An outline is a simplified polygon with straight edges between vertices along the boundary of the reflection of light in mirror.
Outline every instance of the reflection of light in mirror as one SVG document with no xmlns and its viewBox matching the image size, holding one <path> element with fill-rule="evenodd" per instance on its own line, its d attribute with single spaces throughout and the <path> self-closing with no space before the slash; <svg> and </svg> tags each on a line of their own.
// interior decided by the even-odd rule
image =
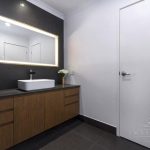
<svg viewBox="0 0 150 150">
<path fill-rule="evenodd" d="M 24 3 L 20 3 L 21 8 L 22 7 L 25 7 L 25 4 Z"/>
<path fill-rule="evenodd" d="M 17 66 L 17 64 L 21 65 L 25 65 L 32 66 L 30 65 L 34 66 L 38 66 L 49 67 L 49 66 L 53 67 L 57 67 L 59 65 L 55 64 L 49 64 L 35 63 L 22 62 L 18 61 L 17 62 L 15 61 L 10 61 L 0 60 L 0 63 L 7 64 L 16 64 Z"/>
<path fill-rule="evenodd" d="M 9 26 L 10 28 L 11 24 L 7 22 L 5 24 L 8 28 Z"/>
<path fill-rule="evenodd" d="M 32 26 L 19 22 L 5 17 L 1 16 L 0 15 L 0 20 L 11 24 L 16 25 L 23 28 L 33 31 L 35 31 L 35 32 L 43 34 L 54 38 L 58 38 L 58 36 L 45 31 Z"/>
</svg>

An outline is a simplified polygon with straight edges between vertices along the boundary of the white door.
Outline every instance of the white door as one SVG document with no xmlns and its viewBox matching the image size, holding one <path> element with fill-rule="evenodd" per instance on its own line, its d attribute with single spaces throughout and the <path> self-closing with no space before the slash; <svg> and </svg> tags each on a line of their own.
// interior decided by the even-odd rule
<svg viewBox="0 0 150 150">
<path fill-rule="evenodd" d="M 121 137 L 123 137 L 142 145 L 150 148 L 150 0 L 146 0 L 144 1 L 140 1 L 134 4 L 124 8 L 120 10 L 120 133 Z"/>
</svg>

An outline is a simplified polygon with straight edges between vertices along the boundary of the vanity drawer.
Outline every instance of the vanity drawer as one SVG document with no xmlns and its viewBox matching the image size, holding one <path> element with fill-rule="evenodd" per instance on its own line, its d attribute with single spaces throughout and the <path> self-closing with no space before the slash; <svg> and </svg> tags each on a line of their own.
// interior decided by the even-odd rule
<svg viewBox="0 0 150 150">
<path fill-rule="evenodd" d="M 5 150 L 11 147 L 12 145 L 13 147 L 13 124 L 7 124 L 9 125 L 1 126 L 0 127 L 0 150 Z"/>
<path fill-rule="evenodd" d="M 79 88 L 72 88 L 74 89 L 70 89 L 64 90 L 64 96 L 67 97 L 77 95 L 79 95 Z"/>
<path fill-rule="evenodd" d="M 73 104 L 67 105 L 65 107 L 65 115 L 64 113 L 65 117 L 65 121 L 66 120 L 70 119 L 79 115 L 79 103 L 78 102 Z"/>
<path fill-rule="evenodd" d="M 7 111 L 5 112 L 0 112 L 0 125 L 3 125 L 8 123 L 13 122 L 13 111 Z"/>
<path fill-rule="evenodd" d="M 71 104 L 74 103 L 79 102 L 79 95 L 73 95 L 75 96 L 71 96 L 65 97 L 64 102 L 65 100 L 65 105 Z"/>
<path fill-rule="evenodd" d="M 13 109 L 13 98 L 3 98 L 5 99 L 0 99 L 0 112 L 7 110 Z"/>
</svg>

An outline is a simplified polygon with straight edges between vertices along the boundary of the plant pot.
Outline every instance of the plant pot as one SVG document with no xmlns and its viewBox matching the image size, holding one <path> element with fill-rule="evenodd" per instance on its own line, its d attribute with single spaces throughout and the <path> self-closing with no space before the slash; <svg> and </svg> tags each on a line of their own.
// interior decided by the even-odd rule
<svg viewBox="0 0 150 150">
<path fill-rule="evenodd" d="M 62 84 L 64 87 L 65 83 L 65 77 L 62 77 Z"/>
</svg>

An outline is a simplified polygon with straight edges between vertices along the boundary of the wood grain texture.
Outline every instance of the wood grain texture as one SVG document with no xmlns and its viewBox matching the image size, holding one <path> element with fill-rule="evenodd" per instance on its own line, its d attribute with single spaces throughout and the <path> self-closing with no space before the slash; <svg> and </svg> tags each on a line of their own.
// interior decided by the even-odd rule
<svg viewBox="0 0 150 150">
<path fill-rule="evenodd" d="M 0 112 L 0 126 L 8 123 L 13 122 L 13 111 L 8 111 L 4 112 Z"/>
<path fill-rule="evenodd" d="M 45 93 L 45 129 L 48 129 L 57 125 L 63 122 L 64 120 L 64 105 L 63 96 L 63 92 L 61 89 L 60 91 L 56 91 L 50 92 Z"/>
<path fill-rule="evenodd" d="M 70 88 L 72 89 L 68 89 L 64 90 L 64 96 L 66 97 L 70 96 L 79 95 L 79 88 Z"/>
<path fill-rule="evenodd" d="M 79 93 L 78 95 L 70 96 L 64 98 L 64 101 L 65 105 L 71 104 L 74 103 L 79 102 Z"/>
<path fill-rule="evenodd" d="M 64 112 L 65 120 L 68 120 L 74 117 L 79 115 L 79 103 L 72 103 L 74 104 L 66 105 L 65 108 Z"/>
<path fill-rule="evenodd" d="M 13 146 L 13 124 L 8 124 L 10 125 L 1 126 L 0 129 L 0 150 L 5 150 L 10 147 Z"/>
<path fill-rule="evenodd" d="M 13 109 L 13 97 L 8 97 L 10 98 L 4 98 L 0 100 L 0 112 L 3 111 L 11 109 Z"/>
<path fill-rule="evenodd" d="M 43 98 L 44 98 L 43 94 L 31 94 L 33 95 L 28 95 L 16 97 L 14 99 L 14 143 L 16 144 L 33 136 L 43 131 L 44 131 L 44 102 Z"/>
</svg>

